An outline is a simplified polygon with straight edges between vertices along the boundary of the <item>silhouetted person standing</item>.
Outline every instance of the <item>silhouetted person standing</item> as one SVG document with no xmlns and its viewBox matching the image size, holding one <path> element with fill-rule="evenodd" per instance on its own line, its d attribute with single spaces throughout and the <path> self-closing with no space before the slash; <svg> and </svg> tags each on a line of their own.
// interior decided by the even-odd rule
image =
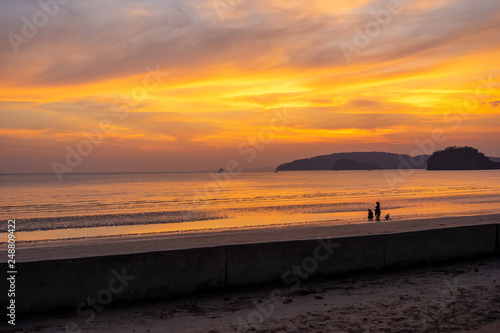
<svg viewBox="0 0 500 333">
<path fill-rule="evenodd" d="M 375 214 L 376 220 L 380 220 L 381 212 L 380 206 L 380 202 L 376 202 Z"/>
<path fill-rule="evenodd" d="M 371 209 L 368 209 L 368 220 L 373 220 L 374 215 Z"/>
</svg>

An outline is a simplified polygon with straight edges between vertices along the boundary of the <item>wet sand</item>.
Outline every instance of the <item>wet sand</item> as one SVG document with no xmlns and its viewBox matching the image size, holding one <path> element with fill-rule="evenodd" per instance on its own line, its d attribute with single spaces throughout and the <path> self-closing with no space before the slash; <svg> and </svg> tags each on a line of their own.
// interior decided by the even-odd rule
<svg viewBox="0 0 500 333">
<path fill-rule="evenodd" d="M 88 239 L 78 239 L 58 241 L 32 242 L 19 242 L 16 246 L 16 260 L 21 262 L 110 255 L 202 247 L 237 244 L 322 238 L 394 233 L 472 225 L 500 223 L 500 214 L 490 215 L 451 217 L 446 217 L 416 220 L 396 220 L 354 224 L 339 225 L 335 222 L 324 222 L 295 225 L 276 226 L 206 232 L 202 233 L 196 231 L 171 234 L 153 234 L 129 235 Z M 6 249 L 0 252 L 0 262 L 7 262 Z"/>
</svg>

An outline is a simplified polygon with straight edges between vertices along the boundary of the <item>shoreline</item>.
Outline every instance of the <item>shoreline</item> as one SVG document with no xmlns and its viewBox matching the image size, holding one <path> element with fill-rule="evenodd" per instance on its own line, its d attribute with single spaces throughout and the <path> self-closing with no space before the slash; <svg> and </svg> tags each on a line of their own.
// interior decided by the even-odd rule
<svg viewBox="0 0 500 333">
<path fill-rule="evenodd" d="M 131 286 L 126 290 L 113 288 L 113 300 L 120 302 L 130 302 L 165 297 L 183 297 L 204 292 L 275 283 L 295 285 L 308 277 L 332 277 L 357 272 L 387 269 L 475 257 L 499 256 L 500 252 L 500 215 L 418 220 L 367 224 L 306 227 L 272 228 L 256 231 L 161 237 L 142 237 L 114 241 L 76 242 L 70 245 L 62 243 L 28 248 L 16 248 L 16 267 L 22 274 L 17 275 L 16 284 L 17 309 L 19 313 L 35 312 L 73 307 L 88 295 L 99 293 L 112 281 L 119 279 L 124 282 L 123 286 Z"/>
<path fill-rule="evenodd" d="M 146 234 L 99 238 L 63 240 L 39 242 L 21 242 L 16 244 L 17 251 L 16 258 L 19 262 L 30 261 L 37 261 L 128 254 L 219 246 L 232 245 L 327 238 L 360 236 L 367 235 L 378 235 L 466 226 L 493 224 L 500 224 L 500 214 L 442 217 L 426 219 L 417 219 L 363 223 L 343 224 L 339 225 L 336 221 L 325 221 L 318 223 L 296 224 L 261 227 L 245 229 L 219 230 L 208 232 L 191 232 L 167 234 Z M 6 249 L 0 252 L 0 262 L 6 262 Z"/>
<path fill-rule="evenodd" d="M 273 224 L 278 219 L 284 221 L 303 222 L 297 219 L 299 214 L 304 221 L 314 221 L 339 220 L 345 223 L 358 223 L 366 221 L 366 208 L 374 206 L 374 202 L 384 196 L 383 209 L 384 213 L 390 213 L 392 217 L 400 220 L 449 216 L 496 214 L 500 209 L 500 198 L 499 193 L 484 193 L 484 188 L 479 191 L 471 188 L 464 192 L 460 189 L 453 193 L 444 193 L 447 189 L 438 188 L 438 192 L 422 196 L 418 191 L 410 195 L 383 190 L 375 195 L 371 195 L 364 193 L 362 197 L 356 195 L 339 200 L 338 196 L 326 201 L 324 193 L 312 201 L 298 202 L 294 196 L 289 202 L 286 197 L 276 196 L 284 202 L 259 202 L 255 205 L 241 202 L 235 205 L 218 205 L 199 208 L 180 203 L 175 210 L 161 209 L 157 207 L 153 210 L 129 211 L 121 205 L 121 213 L 110 210 L 101 213 L 90 206 L 85 213 L 64 215 L 46 216 L 47 211 L 35 211 L 36 215 L 20 212 L 4 213 L 4 219 L 18 219 L 20 223 L 15 230 L 19 232 L 43 232 L 47 231 L 79 229 L 83 231 L 93 228 L 102 228 L 111 227 L 126 228 L 140 225 L 147 227 L 158 225 L 179 225 L 209 220 L 216 224 L 223 220 L 231 220 L 237 225 L 255 225 L 256 221 L 262 220 L 266 223 Z"/>
<path fill-rule="evenodd" d="M 399 268 L 450 261 L 494 259 L 497 264 L 500 247 L 500 230 L 499 215 L 486 218 L 466 219 L 441 219 L 438 227 L 435 221 L 426 220 L 412 224 L 414 231 L 408 231 L 408 225 L 400 225 L 403 231 L 396 231 L 393 223 L 385 223 L 386 231 L 380 230 L 384 223 L 374 224 L 379 230 L 375 233 L 355 229 L 343 230 L 344 236 L 340 236 L 339 226 L 330 228 L 329 233 L 314 237 L 322 228 L 308 228 L 296 231 L 297 240 L 290 239 L 291 233 L 278 230 L 273 234 L 260 232 L 260 243 L 253 239 L 249 243 L 238 240 L 238 244 L 222 245 L 221 236 L 215 237 L 215 245 L 193 246 L 192 242 L 177 238 L 177 243 L 162 238 L 161 245 L 175 249 L 161 249 L 158 242 L 141 242 L 155 247 L 151 251 L 131 253 L 133 242 L 121 243 L 121 250 L 126 249 L 127 254 L 103 255 L 102 247 L 85 245 L 87 250 L 95 248 L 102 252 L 93 255 L 81 256 L 81 248 L 77 249 L 75 258 L 53 260 L 21 261 L 15 265 L 20 272 L 16 279 L 16 308 L 18 313 L 33 313 L 65 308 L 69 310 L 76 307 L 89 297 L 106 293 L 110 296 L 102 299 L 101 305 L 111 300 L 132 306 L 137 301 L 154 302 L 162 298 L 166 300 L 192 298 L 207 292 L 230 293 L 239 288 L 251 288 L 257 286 L 273 285 L 279 288 L 278 295 L 285 305 L 294 301 L 288 299 L 303 284 L 314 278 L 324 278 L 335 281 L 347 274 L 371 272 L 392 280 L 390 272 Z M 413 299 L 421 294 L 419 290 L 414 290 L 414 297 L 403 294 L 396 297 L 395 308 L 409 302 L 406 310 L 413 311 Z M 352 304 L 343 310 L 346 315 L 356 313 L 363 308 L 352 309 Z M 33 249 L 38 256 L 47 254 L 46 249 Z M 325 325 L 336 325 L 338 321 L 334 315 Z M 399 323 L 406 314 L 398 312 L 395 317 Z M 294 314 L 303 320 L 309 321 L 309 315 Z M 58 252 L 68 254 L 68 248 L 58 248 Z M 236 241 L 234 236 L 225 240 L 227 244 Z M 124 288 L 118 288 L 113 284 L 119 280 Z M 488 290 L 485 295 L 496 295 L 493 290 Z M 385 308 L 386 298 L 378 299 Z M 404 283 L 412 286 L 411 280 L 405 279 Z M 493 274 L 498 275 L 500 271 L 494 267 Z M 248 312 L 243 318 L 253 318 Z M 461 286 L 457 286 L 457 291 L 462 292 Z M 304 295 L 311 294 L 306 288 Z M 491 302 L 500 301 L 494 297 Z M 276 240 L 281 237 L 287 240 Z"/>
</svg>

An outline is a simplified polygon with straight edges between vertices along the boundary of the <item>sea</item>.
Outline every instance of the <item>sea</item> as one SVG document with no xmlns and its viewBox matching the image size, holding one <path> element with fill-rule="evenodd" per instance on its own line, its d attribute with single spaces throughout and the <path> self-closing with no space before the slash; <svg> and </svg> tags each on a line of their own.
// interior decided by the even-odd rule
<svg viewBox="0 0 500 333">
<path fill-rule="evenodd" d="M 437 217 L 494 214 L 500 212 L 500 170 L 470 171 L 382 170 L 368 171 L 300 171 L 221 173 L 215 172 L 177 173 L 111 173 L 65 174 L 62 182 L 53 174 L 0 174 L 0 216 L 6 226 L 0 232 L 7 232 L 7 220 L 15 220 L 19 241 L 42 241 L 146 234 L 200 232 L 285 226 L 311 223 L 318 224 L 378 223 L 367 219 L 367 209 L 374 210 L 376 202 L 381 202 L 382 218 L 389 213 L 391 221 Z"/>
</svg>

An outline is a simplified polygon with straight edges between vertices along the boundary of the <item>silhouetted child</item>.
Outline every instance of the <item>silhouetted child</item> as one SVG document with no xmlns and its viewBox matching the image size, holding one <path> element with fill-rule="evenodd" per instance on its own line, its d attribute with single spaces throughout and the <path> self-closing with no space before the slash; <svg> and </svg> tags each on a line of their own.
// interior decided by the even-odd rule
<svg viewBox="0 0 500 333">
<path fill-rule="evenodd" d="M 385 217 L 386 220 L 391 220 L 391 218 L 389 214 L 386 214 Z"/>
<path fill-rule="evenodd" d="M 380 220 L 381 211 L 380 206 L 380 202 L 376 202 L 375 214 L 376 220 Z"/>
<path fill-rule="evenodd" d="M 374 215 L 371 209 L 368 209 L 368 220 L 373 220 L 373 217 Z"/>
</svg>

